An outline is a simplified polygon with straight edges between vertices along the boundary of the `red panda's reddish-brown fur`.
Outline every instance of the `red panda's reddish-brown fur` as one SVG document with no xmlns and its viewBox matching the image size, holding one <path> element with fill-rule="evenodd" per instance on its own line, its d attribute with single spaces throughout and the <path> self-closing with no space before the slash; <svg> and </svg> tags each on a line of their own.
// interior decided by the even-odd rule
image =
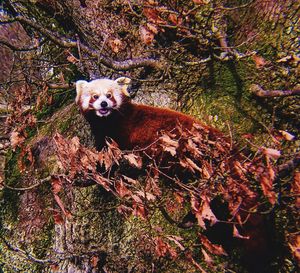
<svg viewBox="0 0 300 273">
<path fill-rule="evenodd" d="M 92 131 L 95 136 L 97 149 L 100 149 L 104 146 L 106 137 L 113 139 L 119 146 L 123 150 L 143 149 L 152 145 L 159 137 L 161 132 L 171 132 L 175 130 L 177 126 L 181 126 L 185 129 L 190 130 L 195 123 L 199 124 L 207 130 L 210 138 L 215 139 L 223 134 L 216 129 L 203 124 L 191 117 L 178 112 L 166 109 L 143 105 L 135 104 L 126 101 L 119 110 L 106 117 L 98 117 L 92 112 L 85 113 L 85 115 L 91 126 Z"/>
</svg>

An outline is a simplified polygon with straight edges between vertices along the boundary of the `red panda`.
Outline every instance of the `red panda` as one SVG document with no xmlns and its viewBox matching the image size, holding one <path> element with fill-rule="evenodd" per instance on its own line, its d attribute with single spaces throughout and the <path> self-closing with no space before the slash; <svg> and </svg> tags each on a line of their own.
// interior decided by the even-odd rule
<svg viewBox="0 0 300 273">
<path fill-rule="evenodd" d="M 120 150 L 146 149 L 158 140 L 162 132 L 167 132 L 179 134 L 181 130 L 175 130 L 179 124 L 184 130 L 191 130 L 195 124 L 200 125 L 201 129 L 201 133 L 206 134 L 204 139 L 219 143 L 224 149 L 225 156 L 230 157 L 228 165 L 230 165 L 230 161 L 234 162 L 239 160 L 239 154 L 232 149 L 230 142 L 221 132 L 216 129 L 206 125 L 192 117 L 179 112 L 167 109 L 143 105 L 132 103 L 127 89 L 131 81 L 129 78 L 121 77 L 115 80 L 105 79 L 97 79 L 89 82 L 81 80 L 76 82 L 76 90 L 77 92 L 76 101 L 85 117 L 90 124 L 92 132 L 95 137 L 96 149 L 100 150 L 105 146 L 106 138 L 111 138 L 119 145 Z M 251 245 L 258 238 L 265 238 L 264 233 L 263 222 L 259 216 L 253 215 L 248 222 L 250 223 L 248 233 L 254 232 L 253 238 L 245 243 L 246 247 Z M 259 248 L 265 250 L 264 246 L 254 247 L 256 249 L 250 251 L 256 258 L 255 253 L 257 252 L 257 257 L 264 257 L 264 254 L 260 255 Z M 252 207 L 252 202 L 255 201 L 255 196 L 244 197 L 250 201 L 248 207 Z M 252 219 L 256 220 L 259 219 L 257 223 L 252 224 Z M 227 238 L 231 234 L 227 234 L 221 237 Z M 247 207 L 247 200 L 244 201 Z M 224 229 L 222 225 L 221 229 Z"/>
<path fill-rule="evenodd" d="M 131 81 L 129 78 L 122 77 L 115 80 L 105 79 L 97 79 L 89 82 L 81 80 L 76 82 L 76 90 L 77 92 L 76 101 L 88 122 L 90 123 L 92 132 L 95 137 L 96 147 L 99 151 L 105 144 L 105 138 L 111 138 L 116 142 L 121 150 L 131 150 L 137 148 L 143 149 L 156 141 L 162 131 L 169 132 L 173 131 L 179 125 L 188 130 L 192 128 L 193 124 L 200 124 L 209 133 L 209 139 L 215 139 L 222 136 L 221 132 L 215 129 L 203 124 L 199 121 L 189 116 L 179 112 L 168 109 L 149 106 L 132 103 L 127 89 Z"/>
</svg>

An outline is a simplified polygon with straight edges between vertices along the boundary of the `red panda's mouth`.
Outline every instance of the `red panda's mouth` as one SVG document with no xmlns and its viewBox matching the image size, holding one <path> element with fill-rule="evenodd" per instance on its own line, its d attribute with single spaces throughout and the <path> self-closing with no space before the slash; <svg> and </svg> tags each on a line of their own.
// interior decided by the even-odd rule
<svg viewBox="0 0 300 273">
<path fill-rule="evenodd" d="M 96 110 L 96 115 L 101 117 L 106 116 L 108 116 L 110 114 L 111 110 L 112 109 L 106 108 L 102 108 L 98 110 Z"/>
</svg>

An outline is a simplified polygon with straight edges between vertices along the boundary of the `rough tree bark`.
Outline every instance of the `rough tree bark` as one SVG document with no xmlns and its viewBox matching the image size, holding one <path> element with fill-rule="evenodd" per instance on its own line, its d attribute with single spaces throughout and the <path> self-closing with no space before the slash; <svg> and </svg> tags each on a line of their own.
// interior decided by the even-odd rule
<svg viewBox="0 0 300 273">
<path fill-rule="evenodd" d="M 5 272 L 79 272 L 153 272 L 153 265 L 149 252 L 153 246 L 147 240 L 145 224 L 135 219 L 124 220 L 116 211 L 116 200 L 95 185 L 87 187 L 70 187 L 69 181 L 63 180 L 64 190 L 61 197 L 66 209 L 72 212 L 72 217 L 56 215 L 60 208 L 53 195 L 53 180 L 60 170 L 52 137 L 56 131 L 70 138 L 77 136 L 84 145 L 92 148 L 93 144 L 89 128 L 73 102 L 75 96 L 74 81 L 81 79 L 127 76 L 133 79 L 131 92 L 136 101 L 179 109 L 201 118 L 225 131 L 235 139 L 242 136 L 255 147 L 272 145 L 277 149 L 282 149 L 287 163 L 299 152 L 299 107 L 297 86 L 299 77 L 299 1 L 251 1 L 156 1 L 58 0 L 16 1 L 6 0 L 1 3 L 0 24 L 0 54 L 3 67 L 0 77 L 0 152 L 1 214 L 0 225 L 1 245 L 5 250 L 0 256 Z M 277 183 L 283 200 L 275 224 L 289 227 L 292 235 L 296 226 L 296 214 L 286 197 L 298 194 L 292 186 L 290 178 Z M 192 258 L 190 264 L 176 264 L 167 259 L 158 263 L 162 272 L 193 272 L 197 266 Z M 292 95 L 284 100 L 256 101 L 250 96 L 249 85 L 258 83 L 254 89 L 256 96 Z M 278 148 L 279 130 L 286 130 L 295 135 L 295 141 Z M 31 158 L 35 173 L 22 172 L 22 158 Z M 294 264 L 287 253 L 283 258 L 282 264 Z M 173 228 L 167 223 L 164 227 L 172 233 Z M 293 245 L 288 236 L 283 241 Z M 154 215 L 160 223 L 164 217 Z"/>
</svg>

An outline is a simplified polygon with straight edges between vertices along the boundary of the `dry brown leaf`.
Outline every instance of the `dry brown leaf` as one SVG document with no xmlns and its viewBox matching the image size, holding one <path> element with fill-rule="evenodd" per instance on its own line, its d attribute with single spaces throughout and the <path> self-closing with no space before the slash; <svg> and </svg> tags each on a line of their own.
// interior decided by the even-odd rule
<svg viewBox="0 0 300 273">
<path fill-rule="evenodd" d="M 148 29 L 150 31 L 154 34 L 158 34 L 159 31 L 157 26 L 153 24 L 149 23 L 147 23 L 146 26 Z"/>
<path fill-rule="evenodd" d="M 59 265 L 57 264 L 51 264 L 50 266 L 51 272 L 58 272 L 59 269 Z"/>
<path fill-rule="evenodd" d="M 135 185 L 139 184 L 138 183 L 138 180 L 133 179 L 124 175 L 121 176 L 130 184 Z"/>
<path fill-rule="evenodd" d="M 114 39 L 110 39 L 108 43 L 111 49 L 114 53 L 119 53 L 123 46 L 123 44 L 121 40 L 116 38 Z"/>
<path fill-rule="evenodd" d="M 183 239 L 184 238 L 177 236 L 172 235 L 165 237 L 167 238 L 171 241 L 175 243 L 179 248 L 181 251 L 185 251 L 185 247 L 178 241 L 182 241 Z"/>
<path fill-rule="evenodd" d="M 279 130 L 279 132 L 283 137 L 285 139 L 288 141 L 290 141 L 294 139 L 295 137 L 295 136 L 285 131 L 281 130 Z"/>
<path fill-rule="evenodd" d="M 158 257 L 163 257 L 169 254 L 171 258 L 176 259 L 178 255 L 175 249 L 171 247 L 168 243 L 164 242 L 162 238 L 158 237 L 157 236 L 154 240 L 155 244 L 155 253 L 156 253 Z"/>
<path fill-rule="evenodd" d="M 73 218 L 72 217 L 71 213 L 67 210 L 66 210 L 62 201 L 58 195 L 56 194 L 54 194 L 54 198 L 56 202 L 64 214 L 66 218 L 71 219 L 69 218 Z"/>
<path fill-rule="evenodd" d="M 140 30 L 140 35 L 141 39 L 144 44 L 148 45 L 152 44 L 152 43 L 154 39 L 154 33 L 147 28 L 148 27 L 142 26 L 141 26 L 139 30 Z"/>
<path fill-rule="evenodd" d="M 208 220 L 209 221 L 211 226 L 218 222 L 218 220 L 212 211 L 209 204 L 208 200 L 205 199 L 202 204 L 199 212 L 200 212 L 202 219 Z"/>
<path fill-rule="evenodd" d="M 250 237 L 249 236 L 245 236 L 241 235 L 235 225 L 233 225 L 233 237 L 239 238 L 242 239 L 249 239 Z"/>
<path fill-rule="evenodd" d="M 260 183 L 264 194 L 268 199 L 271 204 L 273 205 L 275 204 L 277 199 L 276 200 L 276 195 L 274 191 L 273 190 L 273 181 L 270 177 L 266 175 L 262 175 L 260 179 Z"/>
<path fill-rule="evenodd" d="M 69 152 L 74 155 L 76 154 L 79 149 L 80 145 L 80 142 L 78 137 L 73 137 L 70 142 Z"/>
<path fill-rule="evenodd" d="M 56 210 L 53 211 L 53 216 L 54 222 L 55 224 L 60 225 L 64 224 L 64 220 L 62 216 L 60 211 Z"/>
<path fill-rule="evenodd" d="M 147 218 L 147 213 L 145 209 L 144 205 L 143 205 L 139 203 L 135 203 L 134 205 L 133 203 L 133 215 L 138 216 L 136 217 L 140 217 L 144 220 L 148 219 Z"/>
<path fill-rule="evenodd" d="M 131 153 L 132 154 L 128 154 L 124 155 L 124 158 L 128 161 L 130 165 L 139 169 L 143 168 L 142 167 L 142 159 L 141 157 Z"/>
<path fill-rule="evenodd" d="M 69 52 L 68 53 L 69 55 L 67 57 L 67 61 L 68 61 L 73 64 L 75 64 L 79 62 L 81 60 L 78 59 L 73 55 Z"/>
<path fill-rule="evenodd" d="M 259 69 L 263 67 L 267 64 L 266 60 L 262 57 L 258 55 L 253 55 L 253 57 L 252 58 L 255 64 L 257 69 Z"/>
<path fill-rule="evenodd" d="M 263 154 L 264 154 L 271 158 L 276 160 L 277 159 L 281 156 L 281 152 L 278 150 L 271 148 L 263 148 L 265 147 L 262 148 Z"/>
<path fill-rule="evenodd" d="M 204 247 L 211 253 L 217 255 L 222 255 L 227 256 L 227 254 L 221 245 L 212 244 L 204 235 L 200 234 L 199 235 L 200 239 Z"/>
<path fill-rule="evenodd" d="M 210 3 L 210 0 L 193 0 L 194 3 L 198 5 L 202 5 Z"/>
<path fill-rule="evenodd" d="M 185 200 L 181 192 L 174 192 L 174 196 L 177 203 L 182 204 L 183 204 L 184 200 Z"/>
<path fill-rule="evenodd" d="M 168 17 L 169 21 L 175 25 L 182 25 L 183 20 L 177 15 L 173 13 L 171 13 Z"/>
<path fill-rule="evenodd" d="M 127 195 L 131 195 L 132 194 L 130 190 L 129 191 L 125 185 L 122 180 L 120 180 L 116 183 L 115 187 L 116 191 L 119 195 L 122 198 Z"/>
<path fill-rule="evenodd" d="M 168 251 L 168 247 L 166 243 L 161 239 L 163 238 L 157 237 L 155 239 L 155 252 L 158 257 L 162 257 L 166 256 L 166 255 Z"/>
<path fill-rule="evenodd" d="M 189 158 L 187 157 L 185 157 L 184 160 L 181 160 L 180 158 L 180 164 L 184 167 L 190 170 L 194 173 L 195 173 L 195 169 L 196 170 L 200 172 L 202 172 L 202 169 L 194 162 Z"/>
<path fill-rule="evenodd" d="M 112 157 L 110 155 L 107 151 L 108 150 L 102 149 L 100 153 L 99 151 L 98 158 L 99 162 L 101 166 L 104 166 L 106 170 L 108 170 L 112 167 L 113 163 Z"/>
<path fill-rule="evenodd" d="M 135 191 L 137 192 L 135 193 L 143 198 L 148 200 L 149 201 L 155 201 L 156 199 L 156 197 L 152 194 L 148 192 L 139 191 Z"/>
<path fill-rule="evenodd" d="M 111 190 L 109 186 L 110 185 L 108 180 L 106 179 L 102 176 L 98 175 L 94 175 L 95 182 L 100 185 L 108 191 L 112 191 Z"/>
<path fill-rule="evenodd" d="M 161 19 L 160 12 L 155 8 L 150 8 L 146 7 L 148 8 L 144 8 L 143 11 L 144 16 L 149 20 L 149 22 L 156 24 L 164 24 L 168 23 L 162 18 Z"/>
<path fill-rule="evenodd" d="M 171 139 L 169 135 L 165 134 L 163 134 L 160 138 L 161 145 L 164 151 L 168 152 L 173 156 L 177 155 L 176 154 L 176 149 L 178 148 L 179 144 L 177 140 L 175 140 Z"/>
<path fill-rule="evenodd" d="M 96 268 L 98 264 L 99 260 L 99 257 L 97 256 L 92 256 L 90 260 L 91 266 L 94 268 Z"/>
<path fill-rule="evenodd" d="M 289 244 L 290 250 L 291 248 L 292 253 L 297 260 L 299 264 L 300 262 L 300 235 L 294 235 L 296 236 L 291 236 Z"/>
<path fill-rule="evenodd" d="M 62 187 L 62 183 L 60 179 L 56 177 L 52 177 L 51 184 L 52 188 L 52 192 L 55 194 L 57 194 L 61 191 Z"/>
<path fill-rule="evenodd" d="M 201 251 L 204 257 L 204 261 L 210 266 L 213 264 L 213 260 L 203 248 L 202 247 Z"/>
<path fill-rule="evenodd" d="M 294 180 L 292 184 L 291 192 L 296 195 L 295 202 L 297 204 L 295 204 L 298 209 L 300 208 L 300 172 L 295 172 L 294 176 Z"/>
<path fill-rule="evenodd" d="M 123 205 L 121 205 L 117 207 L 117 211 L 121 214 L 127 216 L 128 216 L 132 213 L 133 209 L 130 207 Z"/>
<path fill-rule="evenodd" d="M 19 146 L 25 141 L 25 137 L 20 135 L 20 133 L 16 131 L 13 131 L 11 134 L 10 138 L 10 142 L 13 150 L 15 150 L 15 148 Z"/>
</svg>

